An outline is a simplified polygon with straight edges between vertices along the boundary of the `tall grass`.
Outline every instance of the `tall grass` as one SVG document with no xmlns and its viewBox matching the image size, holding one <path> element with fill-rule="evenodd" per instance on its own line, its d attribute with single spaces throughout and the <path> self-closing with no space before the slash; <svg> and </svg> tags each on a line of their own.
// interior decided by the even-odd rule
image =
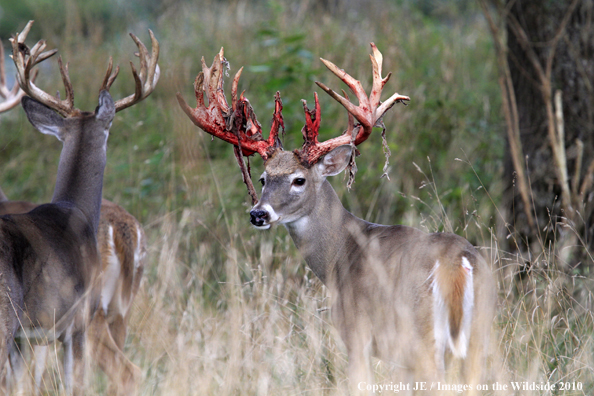
<svg viewBox="0 0 594 396">
<path fill-rule="evenodd" d="M 552 394 L 591 394 L 594 389 L 592 280 L 562 272 L 555 247 L 542 246 L 539 255 L 506 252 L 507 240 L 515 235 L 498 211 L 504 135 L 491 42 L 485 24 L 471 8 L 463 12 L 448 8 L 432 15 L 408 2 L 364 2 L 359 7 L 340 2 L 336 17 L 315 3 L 220 1 L 150 3 L 156 11 L 146 11 L 137 17 L 127 8 L 123 20 L 111 7 L 104 13 L 89 11 L 84 2 L 66 2 L 67 24 L 48 19 L 40 1 L 28 0 L 19 27 L 35 16 L 34 30 L 69 61 L 77 107 L 92 109 L 109 54 L 123 67 L 112 92 L 117 99 L 134 88 L 126 62 L 136 48 L 125 33 L 132 31 L 148 43 L 147 27 L 154 31 L 161 44 L 161 79 L 157 89 L 147 100 L 116 115 L 109 140 L 104 196 L 122 205 L 144 224 L 150 243 L 150 260 L 140 292 L 136 299 L 125 353 L 144 370 L 142 394 L 331 395 L 346 392 L 346 350 L 331 322 L 327 290 L 307 268 L 282 227 L 259 233 L 248 225 L 248 198 L 228 145 L 212 140 L 193 125 L 176 105 L 175 91 L 192 98 L 192 83 L 200 68 L 201 55 L 209 62 L 223 45 L 233 73 L 244 64 L 241 86 L 255 108 L 265 131 L 269 126 L 275 90 L 281 90 L 286 127 L 285 147 L 292 150 L 301 144 L 302 109 L 299 99 L 313 100 L 314 79 L 340 89 L 340 84 L 316 59 L 322 55 L 370 85 L 371 75 L 367 55 L 369 42 L 373 40 L 384 54 L 384 70 L 395 72 L 385 89 L 412 96 L 410 106 L 395 108 L 384 118 L 391 154 L 388 179 L 380 178 L 384 162 L 378 135 L 361 147 L 356 183 L 350 192 L 339 175 L 332 182 L 346 207 L 356 215 L 374 222 L 411 225 L 430 231 L 454 231 L 481 247 L 499 281 L 499 307 L 494 329 L 489 384 L 494 381 L 581 382 L 583 390 Z M 0 162 L 2 188 L 12 198 L 43 202 L 51 197 L 60 145 L 32 129 L 18 109 L 0 119 Z M 338 134 L 346 124 L 344 109 L 322 94 L 322 139 Z M 50 93 L 61 88 L 55 63 L 43 67 L 38 83 Z M 377 381 L 399 382 L 388 364 L 374 360 Z M 101 373 L 91 377 L 89 394 L 103 394 L 108 383 Z M 50 390 L 59 388 L 59 373 L 47 382 Z M 263 169 L 260 160 L 252 161 L 254 176 Z M 515 394 L 551 394 L 547 392 L 519 391 Z"/>
</svg>

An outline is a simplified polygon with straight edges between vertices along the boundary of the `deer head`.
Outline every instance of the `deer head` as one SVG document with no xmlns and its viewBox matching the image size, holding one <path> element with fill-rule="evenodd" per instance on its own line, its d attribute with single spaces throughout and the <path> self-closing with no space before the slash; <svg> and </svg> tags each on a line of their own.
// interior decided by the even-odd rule
<svg viewBox="0 0 594 396">
<path fill-rule="evenodd" d="M 194 109 L 187 105 L 181 95 L 177 95 L 181 107 L 195 124 L 208 133 L 234 145 L 235 154 L 254 206 L 251 212 L 251 223 L 258 228 L 269 228 L 272 223 L 286 224 L 299 218 L 301 213 L 308 211 L 308 204 L 327 176 L 336 175 L 349 166 L 353 166 L 355 147 L 365 141 L 371 135 L 373 127 L 382 125 L 382 116 L 395 104 L 411 98 L 396 93 L 384 102 L 380 101 L 381 91 L 391 75 L 381 78 L 383 56 L 372 42 L 372 49 L 373 85 L 369 97 L 358 81 L 329 61 L 321 59 L 325 66 L 346 84 L 357 98 L 360 105 L 355 106 L 343 90 L 343 97 L 322 83 L 315 82 L 327 93 L 344 106 L 348 113 L 348 127 L 341 135 L 323 142 L 318 141 L 321 113 L 318 96 L 314 93 L 314 109 L 310 110 L 303 100 L 306 122 L 302 129 L 304 144 L 299 150 L 284 151 L 278 137 L 279 130 L 284 127 L 282 116 L 282 103 L 278 91 L 275 97 L 275 110 L 268 140 L 263 138 L 262 129 L 249 102 L 242 93 L 238 98 L 237 89 L 241 68 L 233 80 L 231 107 L 227 103 L 223 89 L 223 71 L 227 64 L 222 48 L 209 69 L 202 58 L 202 71 L 197 77 L 194 85 L 197 105 Z M 265 163 L 265 171 L 260 180 L 263 185 L 262 200 L 259 202 L 243 157 L 259 153 Z M 205 95 L 209 106 L 205 106 Z"/>
<path fill-rule="evenodd" d="M 135 93 L 125 98 L 114 101 L 108 91 L 118 75 L 119 66 L 112 72 L 112 58 L 109 63 L 99 96 L 99 105 L 94 113 L 82 111 L 74 107 L 74 91 L 69 77 L 68 64 L 64 64 L 59 56 L 58 61 L 61 75 L 65 90 L 65 99 L 61 99 L 59 94 L 52 96 L 36 86 L 33 80 L 35 65 L 55 53 L 55 51 L 44 52 L 47 43 L 41 39 L 30 50 L 24 42 L 34 21 L 29 21 L 24 30 L 10 39 L 13 51 L 12 57 L 17 70 L 17 80 L 21 88 L 29 97 L 23 98 L 23 106 L 31 123 L 42 133 L 54 135 L 64 144 L 58 169 L 58 176 L 52 202 L 64 201 L 77 204 L 87 216 L 96 230 L 98 225 L 101 201 L 103 171 L 106 160 L 106 142 L 115 112 L 122 110 L 146 98 L 153 90 L 159 78 L 159 68 L 157 64 L 159 50 L 158 43 L 153 34 L 149 31 L 153 46 L 152 56 L 149 56 L 147 49 L 137 37 L 131 34 L 138 48 L 141 68 L 139 74 L 131 62 L 132 73 L 136 84 Z M 87 153 L 94 153 L 92 157 Z"/>
</svg>

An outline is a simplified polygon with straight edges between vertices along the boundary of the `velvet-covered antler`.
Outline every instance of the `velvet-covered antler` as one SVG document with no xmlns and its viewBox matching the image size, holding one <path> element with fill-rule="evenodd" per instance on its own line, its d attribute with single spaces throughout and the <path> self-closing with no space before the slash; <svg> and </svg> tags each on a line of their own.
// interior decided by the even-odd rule
<svg viewBox="0 0 594 396">
<path fill-rule="evenodd" d="M 228 64 L 224 56 L 224 51 L 222 47 L 220 51 L 215 57 L 211 67 L 207 67 L 203 57 L 202 60 L 202 70 L 195 79 L 194 87 L 197 104 L 195 108 L 191 108 L 179 93 L 177 95 L 178 101 L 181 107 L 191 120 L 204 131 L 235 146 L 235 153 L 245 182 L 253 202 L 257 203 L 257 198 L 248 170 L 245 165 L 242 156 L 249 156 L 257 153 L 266 161 L 276 149 L 282 148 L 279 138 L 279 131 L 285 127 L 282 116 L 282 103 L 278 91 L 275 97 L 275 108 L 269 137 L 265 140 L 262 135 L 262 127 L 258 121 L 251 105 L 243 92 L 238 97 L 237 92 L 238 84 L 243 68 L 238 71 L 233 80 L 231 96 L 232 102 L 230 107 L 225 97 L 223 88 L 224 78 L 224 70 Z M 208 107 L 205 103 L 205 95 L 208 101 Z"/>
<path fill-rule="evenodd" d="M 381 118 L 394 104 L 404 101 L 410 101 L 409 97 L 396 93 L 383 103 L 379 99 L 383 88 L 391 76 L 390 72 L 385 78 L 381 77 L 383 57 L 373 42 L 371 44 L 373 54 L 370 56 L 373 69 L 373 83 L 370 95 L 368 97 L 360 82 L 328 60 L 321 59 L 325 66 L 346 84 L 358 99 L 359 105 L 355 106 L 343 91 L 343 97 L 319 81 L 315 83 L 332 97 L 344 106 L 348 113 L 349 120 L 347 129 L 339 136 L 321 143 L 317 141 L 320 122 L 321 111 L 317 95 L 314 95 L 315 105 L 314 110 L 309 110 L 304 100 L 304 106 L 306 118 L 306 123 L 302 130 L 305 142 L 302 148 L 297 151 L 301 162 L 309 166 L 315 163 L 323 156 L 338 146 L 349 144 L 358 145 L 368 139 L 374 126 L 380 126 Z M 357 120 L 358 124 L 354 122 L 353 118 Z"/>
</svg>

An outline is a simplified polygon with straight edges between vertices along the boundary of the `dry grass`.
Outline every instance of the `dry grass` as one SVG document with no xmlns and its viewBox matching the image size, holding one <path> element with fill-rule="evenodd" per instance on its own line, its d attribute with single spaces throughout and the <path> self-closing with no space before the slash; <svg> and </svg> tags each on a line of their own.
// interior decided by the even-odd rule
<svg viewBox="0 0 594 396">
<path fill-rule="evenodd" d="M 594 391 L 592 280 L 562 271 L 558 261 L 567 259 L 553 247 L 540 246 L 532 252 L 511 255 L 505 248 L 513 230 L 498 231 L 496 227 L 504 222 L 498 210 L 504 131 L 489 35 L 485 24 L 472 14 L 457 22 L 425 19 L 404 3 L 400 9 L 378 1 L 335 19 L 320 11 L 312 18 L 305 8 L 279 1 L 251 7 L 249 2 L 212 2 L 195 3 L 171 2 L 154 20 L 130 22 L 130 29 L 146 41 L 145 27 L 152 27 L 160 41 L 162 77 L 157 90 L 148 100 L 117 115 L 111 133 L 104 196 L 121 204 L 143 222 L 150 242 L 150 260 L 131 320 L 126 353 L 144 372 L 141 394 L 160 395 L 322 395 L 343 394 L 346 388 L 346 351 L 330 320 L 327 291 L 306 267 L 283 228 L 259 233 L 248 225 L 246 194 L 229 147 L 206 137 L 189 122 L 175 104 L 174 93 L 180 90 L 188 100 L 201 55 L 209 61 L 223 45 L 234 70 L 244 64 L 243 85 L 266 130 L 275 89 L 282 89 L 287 125 L 286 148 L 298 147 L 303 120 L 299 98 L 311 99 L 315 79 L 339 87 L 314 59 L 321 55 L 348 69 L 356 77 L 368 76 L 367 43 L 374 40 L 385 56 L 385 70 L 396 71 L 389 88 L 413 97 L 411 105 L 385 117 L 392 156 L 389 170 L 390 180 L 380 179 L 383 163 L 380 138 L 366 144 L 358 161 L 360 170 L 353 191 L 347 192 L 339 176 L 333 183 L 346 207 L 361 218 L 382 223 L 412 225 L 431 231 L 450 229 L 484 248 L 497 277 L 500 294 L 498 314 L 494 329 L 489 386 L 493 381 L 582 382 L 583 390 L 557 393 L 520 391 L 515 394 L 588 395 Z M 50 198 L 59 148 L 30 128 L 22 114 L 3 115 L 0 136 L 0 164 L 3 188 L 10 197 L 41 202 Z M 71 64 L 71 75 L 80 107 L 90 109 L 109 53 L 123 65 L 135 48 L 130 39 L 99 24 L 75 39 L 65 39 L 66 32 L 82 28 L 44 22 L 42 13 L 36 17 L 39 32 L 47 33 L 50 47 L 59 47 Z M 324 137 L 335 134 L 346 121 L 342 110 L 322 96 Z M 382 383 L 398 382 L 388 365 L 375 361 L 376 379 Z M 108 380 L 99 373 L 91 377 L 88 394 L 104 394 Z M 61 387 L 55 354 L 46 381 L 49 390 Z M 41 85 L 49 91 L 59 88 L 56 68 L 49 68 Z M 126 67 L 113 91 L 117 97 L 132 88 Z M 507 395 L 514 392 L 491 391 L 486 394 Z M 255 160 L 254 175 L 262 168 Z"/>
</svg>

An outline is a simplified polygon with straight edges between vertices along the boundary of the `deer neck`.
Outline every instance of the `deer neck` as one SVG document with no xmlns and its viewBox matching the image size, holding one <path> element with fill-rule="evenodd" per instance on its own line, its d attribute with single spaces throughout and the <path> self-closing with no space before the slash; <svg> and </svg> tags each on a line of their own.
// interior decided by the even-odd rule
<svg viewBox="0 0 594 396">
<path fill-rule="evenodd" d="M 330 275 L 338 264 L 348 260 L 348 244 L 351 239 L 347 230 L 362 229 L 366 223 L 353 215 L 344 208 L 336 193 L 328 181 L 324 181 L 317 192 L 315 203 L 310 213 L 294 222 L 285 224 L 295 244 L 311 269 L 322 282 L 327 285 L 331 282 Z"/>
<path fill-rule="evenodd" d="M 80 133 L 74 134 L 66 139 L 60 157 L 58 168 L 58 174 L 55 188 L 52 203 L 64 204 L 75 207 L 81 211 L 96 232 L 99 222 L 102 193 L 103 176 L 106 163 L 106 146 L 107 138 L 84 130 Z"/>
</svg>

